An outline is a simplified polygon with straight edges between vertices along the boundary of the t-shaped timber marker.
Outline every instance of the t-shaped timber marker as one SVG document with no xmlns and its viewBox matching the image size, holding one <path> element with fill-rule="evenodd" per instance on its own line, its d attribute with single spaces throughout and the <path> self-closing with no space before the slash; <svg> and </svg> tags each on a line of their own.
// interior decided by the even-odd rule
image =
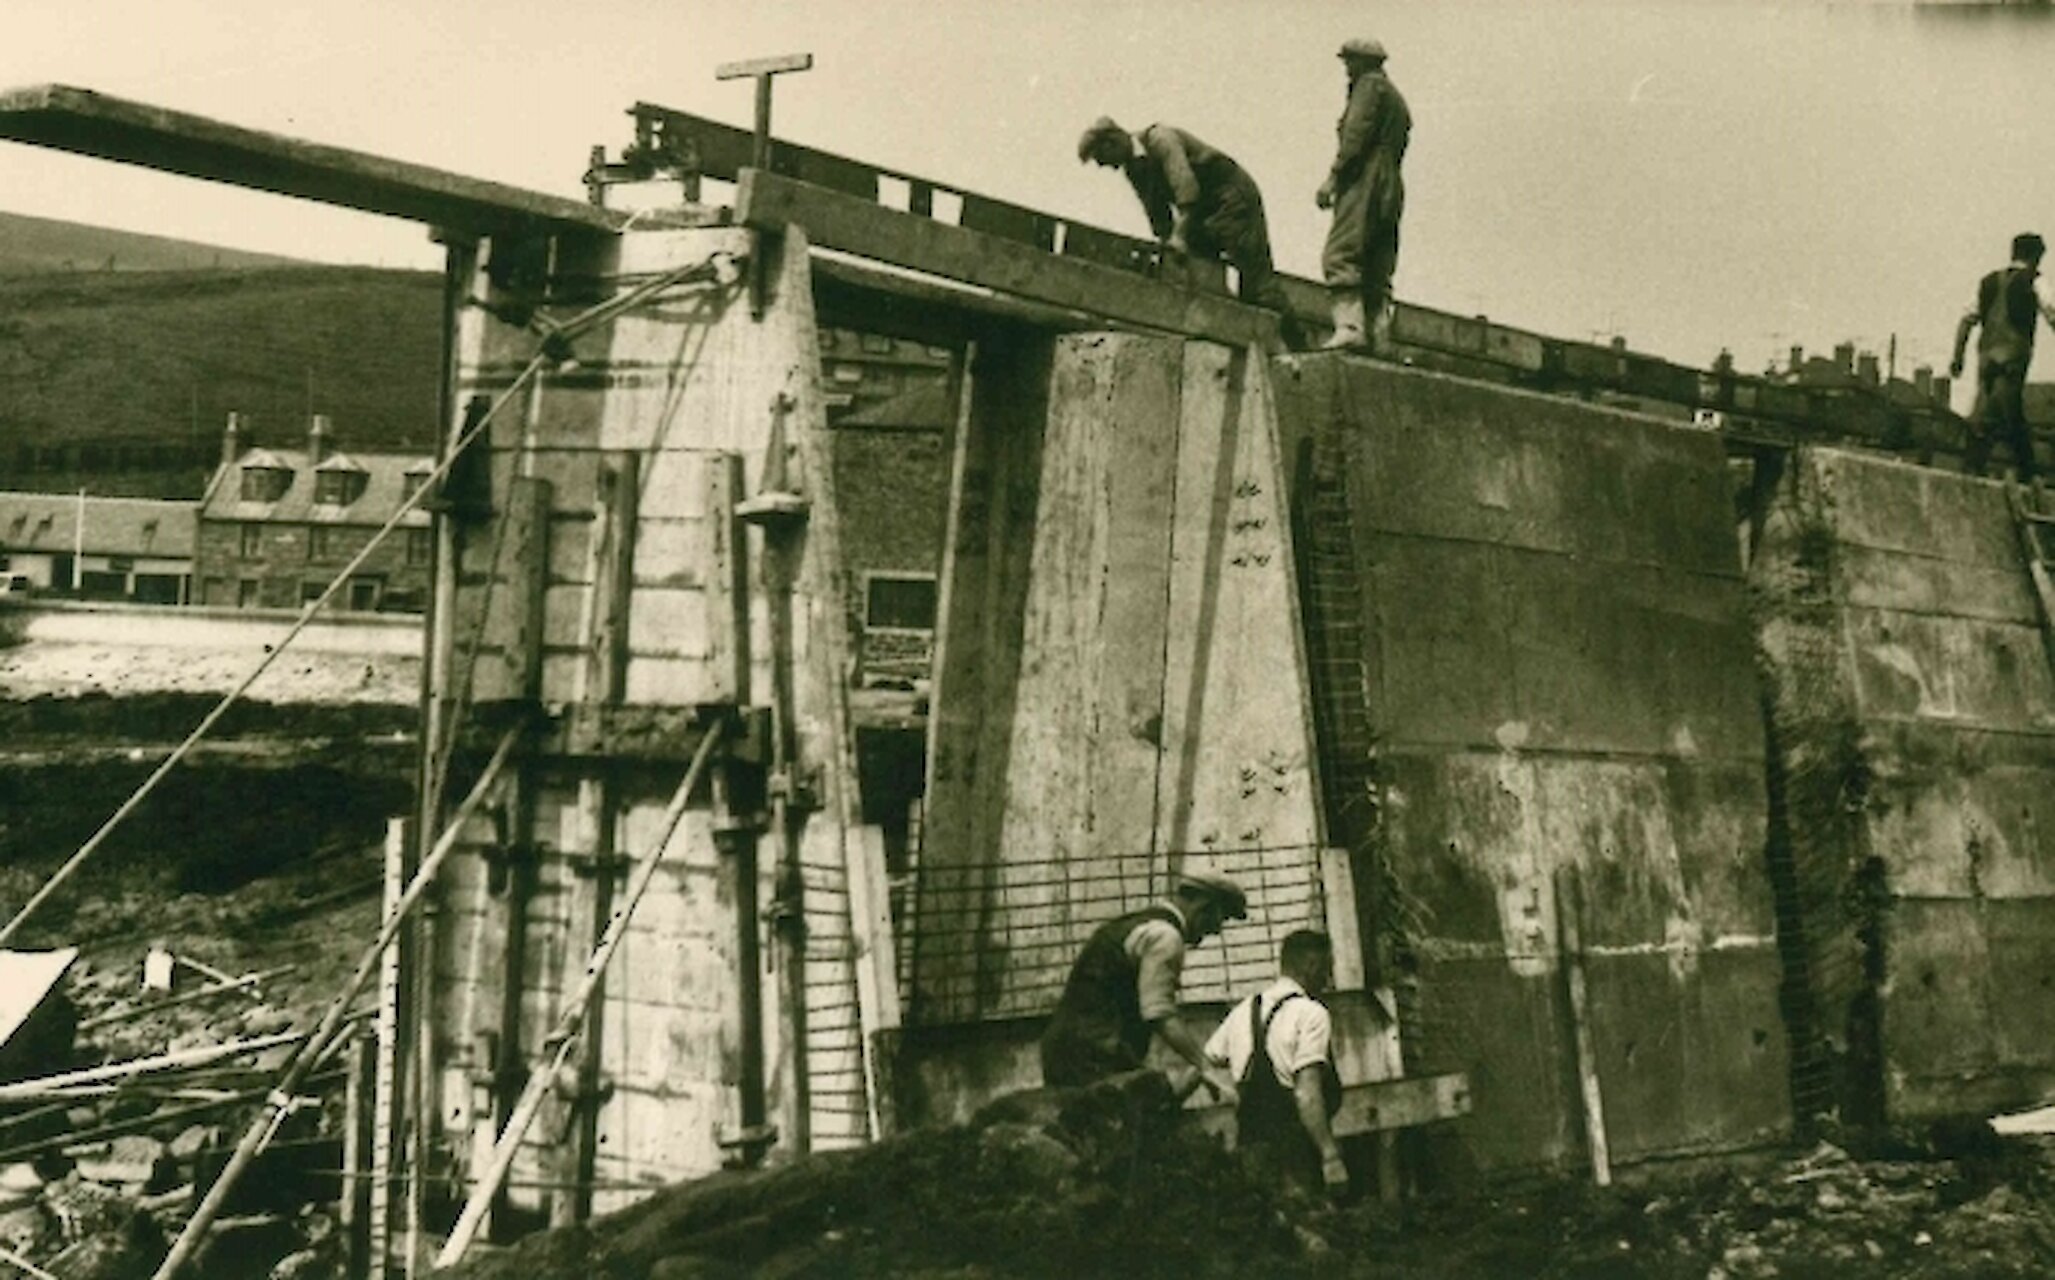
<svg viewBox="0 0 2055 1280">
<path fill-rule="evenodd" d="M 773 79 L 778 74 L 810 70 L 813 66 L 812 53 L 800 53 L 720 64 L 715 68 L 715 79 L 720 80 L 754 78 L 756 85 L 752 168 L 768 171 L 771 165 L 771 118 Z M 768 267 L 759 232 L 757 249 L 750 256 L 750 293 L 752 318 L 761 319 L 765 309 Z"/>
</svg>

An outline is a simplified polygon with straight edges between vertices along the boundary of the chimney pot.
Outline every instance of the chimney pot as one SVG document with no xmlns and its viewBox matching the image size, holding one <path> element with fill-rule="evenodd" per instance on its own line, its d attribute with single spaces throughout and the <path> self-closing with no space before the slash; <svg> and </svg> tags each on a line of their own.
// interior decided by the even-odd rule
<svg viewBox="0 0 2055 1280">
<path fill-rule="evenodd" d="M 308 451 L 311 465 L 318 465 L 327 458 L 332 439 L 329 415 L 315 414 L 310 417 L 308 436 Z"/>
<path fill-rule="evenodd" d="M 223 430 L 220 461 L 222 466 L 232 466 L 240 456 L 243 447 L 242 434 L 242 417 L 240 413 L 231 411 L 227 415 L 226 425 Z"/>
</svg>

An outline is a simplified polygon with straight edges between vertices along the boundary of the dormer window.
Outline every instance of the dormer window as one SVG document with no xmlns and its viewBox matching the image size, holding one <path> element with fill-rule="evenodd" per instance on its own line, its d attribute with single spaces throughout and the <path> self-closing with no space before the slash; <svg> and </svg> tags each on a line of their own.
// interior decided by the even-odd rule
<svg viewBox="0 0 2055 1280">
<path fill-rule="evenodd" d="M 291 485 L 293 473 L 287 468 L 268 466 L 244 466 L 242 470 L 240 496 L 243 501 L 264 502 L 275 502 L 283 498 Z"/>
<path fill-rule="evenodd" d="M 369 474 L 366 470 L 346 455 L 336 454 L 325 459 L 316 467 L 314 501 L 318 505 L 344 507 L 358 500 L 368 487 Z"/>
<path fill-rule="evenodd" d="M 320 505 L 347 506 L 361 497 L 366 487 L 368 478 L 364 473 L 344 470 L 321 470 L 316 477 L 314 501 Z"/>
</svg>

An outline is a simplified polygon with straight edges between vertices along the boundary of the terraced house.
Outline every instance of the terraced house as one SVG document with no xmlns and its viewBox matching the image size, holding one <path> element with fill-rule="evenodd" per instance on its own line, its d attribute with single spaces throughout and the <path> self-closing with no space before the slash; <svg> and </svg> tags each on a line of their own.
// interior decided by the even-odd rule
<svg viewBox="0 0 2055 1280">
<path fill-rule="evenodd" d="M 214 606 L 296 609 L 319 596 L 432 471 L 432 459 L 417 455 L 343 452 L 335 447 L 328 417 L 312 415 L 303 448 L 258 447 L 246 439 L 237 415 L 232 415 L 224 434 L 222 459 L 201 500 L 195 562 L 198 603 Z M 351 611 L 421 612 L 427 599 L 431 554 L 429 516 L 412 510 L 351 574 L 331 607 Z"/>
</svg>

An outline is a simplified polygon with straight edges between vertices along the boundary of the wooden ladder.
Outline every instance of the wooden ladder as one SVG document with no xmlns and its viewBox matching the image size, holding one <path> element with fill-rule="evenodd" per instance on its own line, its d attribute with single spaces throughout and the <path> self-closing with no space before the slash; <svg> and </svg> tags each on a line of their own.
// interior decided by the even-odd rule
<svg viewBox="0 0 2055 1280">
<path fill-rule="evenodd" d="M 2051 666 L 2055 666 L 2055 548 L 2055 539 L 2049 532 L 2055 529 L 2055 513 L 2049 512 L 2046 493 L 2037 482 L 2031 487 L 2008 482 L 2006 486 L 2007 499 L 2037 602 L 2045 649 Z"/>
</svg>

